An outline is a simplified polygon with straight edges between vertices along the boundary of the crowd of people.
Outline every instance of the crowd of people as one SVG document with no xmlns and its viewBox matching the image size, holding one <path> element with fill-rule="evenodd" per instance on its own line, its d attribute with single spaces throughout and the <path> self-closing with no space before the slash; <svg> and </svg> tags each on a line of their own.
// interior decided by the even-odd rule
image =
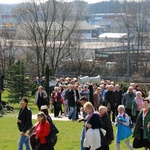
<svg viewBox="0 0 150 150">
<path fill-rule="evenodd" d="M 150 92 L 144 93 L 140 88 L 140 86 L 135 84 L 136 83 L 131 83 L 126 91 L 122 91 L 119 84 L 115 84 L 115 83 L 108 80 L 102 81 L 98 84 L 99 83 L 85 83 L 79 84 L 77 78 L 71 78 L 63 78 L 57 79 L 57 83 L 50 97 L 50 107 L 54 109 L 54 117 L 59 117 L 62 115 L 66 116 L 70 120 L 79 122 L 83 121 L 84 125 L 82 130 L 81 143 L 81 150 L 109 150 L 109 146 L 114 139 L 113 125 L 117 126 L 116 141 L 116 150 L 120 150 L 120 143 L 124 140 L 126 145 L 129 150 L 133 150 L 135 148 L 144 147 L 145 150 L 150 150 Z M 43 105 L 47 105 L 47 94 L 43 87 L 39 86 L 35 96 L 35 103 L 38 107 L 39 111 Z M 40 139 L 41 146 L 39 150 L 46 150 L 43 145 L 42 140 L 46 145 L 45 141 Z M 132 134 L 134 138 L 133 144 L 130 143 L 129 138 Z M 44 121 L 41 122 L 45 124 L 47 119 L 43 117 Z M 38 134 L 34 137 L 37 139 L 41 137 Z M 36 128 L 37 132 L 40 132 L 37 130 L 42 128 L 40 126 Z M 22 147 L 21 144 L 22 138 L 19 142 L 20 147 Z M 18 116 L 18 124 L 21 122 Z M 41 113 L 38 117 L 42 117 Z M 50 128 L 48 124 L 46 128 Z M 40 120 L 38 118 L 39 123 L 40 125 Z M 63 105 L 64 109 L 61 109 Z M 53 150 L 53 148 L 49 149 Z"/>
</svg>

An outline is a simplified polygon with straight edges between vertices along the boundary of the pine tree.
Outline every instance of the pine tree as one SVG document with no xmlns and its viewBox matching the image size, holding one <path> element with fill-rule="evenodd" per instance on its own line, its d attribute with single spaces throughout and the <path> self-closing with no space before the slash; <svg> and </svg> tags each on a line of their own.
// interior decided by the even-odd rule
<svg viewBox="0 0 150 150">
<path fill-rule="evenodd" d="M 26 77 L 26 70 L 23 62 L 19 61 L 18 62 L 11 64 L 9 68 L 8 67 L 7 77 L 8 87 L 10 91 L 11 95 L 11 97 L 15 98 L 15 102 L 18 102 L 21 97 L 29 96 L 30 87 L 29 84 L 29 78 Z"/>
</svg>

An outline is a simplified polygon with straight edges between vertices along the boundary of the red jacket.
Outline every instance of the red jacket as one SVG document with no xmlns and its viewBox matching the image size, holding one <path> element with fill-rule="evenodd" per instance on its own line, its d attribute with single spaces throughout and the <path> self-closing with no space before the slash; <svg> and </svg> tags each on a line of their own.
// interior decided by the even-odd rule
<svg viewBox="0 0 150 150">
<path fill-rule="evenodd" d="M 57 92 L 57 96 L 55 98 L 55 92 L 54 90 L 52 94 L 51 95 L 53 105 L 55 103 L 55 99 L 57 99 L 57 101 L 61 102 L 61 93 L 59 92 Z"/>
<path fill-rule="evenodd" d="M 41 123 L 38 123 L 37 127 L 36 125 L 36 133 L 39 139 L 41 144 L 45 144 L 46 143 L 46 139 L 45 139 L 47 135 L 48 137 L 48 135 L 50 131 L 50 125 L 48 121 L 47 120 L 44 124 L 43 126 Z"/>
</svg>

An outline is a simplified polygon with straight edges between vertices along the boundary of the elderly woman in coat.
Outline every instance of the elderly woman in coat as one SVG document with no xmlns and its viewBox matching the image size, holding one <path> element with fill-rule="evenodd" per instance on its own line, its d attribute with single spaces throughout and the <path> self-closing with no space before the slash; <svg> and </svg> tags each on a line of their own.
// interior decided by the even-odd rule
<svg viewBox="0 0 150 150">
<path fill-rule="evenodd" d="M 106 135 L 105 135 L 103 140 L 101 144 L 102 144 L 102 149 L 105 150 L 109 150 L 109 146 L 114 139 L 113 130 L 113 129 L 112 125 L 111 120 L 107 112 L 107 107 L 103 106 L 100 106 L 99 109 L 100 117 L 103 123 L 103 129 L 107 130 L 106 131 Z"/>
<path fill-rule="evenodd" d="M 37 91 L 35 95 L 35 101 L 34 102 L 36 106 L 37 104 L 39 111 L 41 107 L 43 105 L 47 105 L 48 103 L 47 98 L 47 94 L 45 90 L 44 91 L 42 86 L 39 86 Z"/>
</svg>

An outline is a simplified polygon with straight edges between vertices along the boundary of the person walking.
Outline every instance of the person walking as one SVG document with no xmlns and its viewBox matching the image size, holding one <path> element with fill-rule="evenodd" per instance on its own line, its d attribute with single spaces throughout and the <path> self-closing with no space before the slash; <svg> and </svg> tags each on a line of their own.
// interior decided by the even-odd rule
<svg viewBox="0 0 150 150">
<path fill-rule="evenodd" d="M 102 98 L 101 89 L 99 86 L 94 93 L 93 96 L 94 94 L 93 98 L 94 96 L 94 107 L 95 111 L 98 111 L 99 106 L 102 104 Z"/>
<path fill-rule="evenodd" d="M 124 95 L 122 100 L 122 104 L 125 106 L 125 110 L 128 115 L 129 116 L 130 116 L 132 122 L 132 126 L 133 126 L 134 118 L 132 114 L 132 105 L 133 101 L 136 96 L 133 90 L 133 88 L 131 85 L 128 89 L 128 90 Z"/>
<path fill-rule="evenodd" d="M 108 113 L 110 117 L 112 111 L 112 122 L 115 122 L 115 116 L 116 118 L 115 112 L 116 114 L 116 108 L 115 110 L 116 105 L 115 92 L 112 90 L 114 90 L 114 86 L 112 84 L 111 86 L 110 84 L 109 89 L 106 93 L 105 99 L 106 101 L 106 105 L 108 109 Z"/>
<path fill-rule="evenodd" d="M 42 86 L 39 86 L 37 91 L 35 95 L 35 101 L 34 102 L 36 106 L 37 104 L 39 111 L 41 107 L 43 105 L 47 105 L 48 103 L 47 98 L 47 94 L 45 90 L 44 91 Z"/>
<path fill-rule="evenodd" d="M 61 108 L 61 94 L 58 87 L 54 87 L 54 90 L 51 95 L 52 103 L 54 106 L 54 117 L 59 117 L 59 113 Z"/>
<path fill-rule="evenodd" d="M 137 91 L 136 94 L 136 96 L 133 101 L 132 106 L 132 114 L 134 118 L 134 122 L 133 123 L 135 127 L 136 119 L 139 113 L 143 106 L 142 105 L 143 99 L 145 98 L 142 97 L 142 93 L 139 91 Z"/>
<path fill-rule="evenodd" d="M 138 148 L 144 147 L 145 149 L 146 150 L 150 150 L 150 112 L 149 103 L 150 103 L 148 98 L 145 98 L 142 103 L 142 105 L 143 107 L 138 115 L 136 123 L 133 134 L 134 139 L 133 143 L 133 147 Z M 140 146 L 140 147 L 137 146 L 141 145 Z"/>
<path fill-rule="evenodd" d="M 120 150 L 120 144 L 122 140 L 125 140 L 125 143 L 129 150 L 133 150 L 133 148 L 130 143 L 129 140 L 129 138 L 132 134 L 131 128 L 129 126 L 129 118 L 128 114 L 125 113 L 125 109 L 124 105 L 119 105 L 118 108 L 118 115 L 115 120 L 115 126 L 117 126 L 116 142 L 116 150 Z"/>
<path fill-rule="evenodd" d="M 120 86 L 121 85 L 117 84 L 115 86 L 115 92 L 116 106 L 115 105 L 116 113 L 116 117 L 118 114 L 118 109 L 117 111 L 118 106 L 122 104 L 123 92 L 120 88 Z"/>
<path fill-rule="evenodd" d="M 106 136 L 105 134 L 102 144 L 101 142 L 102 146 L 102 150 L 109 150 L 109 146 L 112 142 L 114 139 L 113 129 L 112 125 L 111 120 L 107 112 L 107 107 L 103 106 L 100 106 L 99 109 L 100 117 L 102 121 L 103 125 L 103 128 L 106 132 Z"/>
<path fill-rule="evenodd" d="M 43 113 L 45 112 L 40 112 L 37 114 L 37 118 L 38 122 L 36 126 L 36 134 L 35 139 L 40 141 L 40 146 L 38 150 L 49 150 L 49 146 L 47 142 L 46 141 L 46 137 L 49 135 L 50 131 L 50 125 L 48 121 L 47 122 L 47 118 L 45 114 Z"/>
<path fill-rule="evenodd" d="M 75 105 L 76 105 L 75 98 L 75 93 L 73 89 L 73 85 L 69 84 L 68 87 L 68 89 L 65 94 L 65 98 L 68 102 L 69 110 L 68 114 L 68 118 L 71 120 L 72 118 L 72 121 L 76 120 L 76 116 Z"/>
<path fill-rule="evenodd" d="M 87 116 L 85 118 L 84 131 L 85 129 L 85 136 L 83 145 L 85 148 L 85 150 L 89 150 L 91 149 L 98 150 L 102 150 L 101 144 L 100 129 L 101 127 L 102 129 L 102 123 L 101 119 L 99 115 L 99 113 L 95 112 L 94 113 L 94 108 L 91 102 L 86 102 L 84 105 L 84 109 L 87 114 Z"/>
<path fill-rule="evenodd" d="M 82 107 L 81 106 L 80 110 L 82 113 L 82 118 L 81 118 L 77 120 L 79 123 L 86 120 L 85 119 L 85 118 L 87 114 L 86 113 L 84 109 L 84 104 L 89 100 L 84 96 L 83 95 L 80 99 L 80 103 Z M 81 145 L 80 150 L 85 150 L 84 146 L 83 148 L 83 143 L 85 134 L 84 130 L 85 132 L 84 127 L 83 125 L 81 136 L 81 140 L 80 141 L 81 144 L 80 147 Z"/>
<path fill-rule="evenodd" d="M 64 111 L 64 115 L 67 116 L 68 116 L 68 100 L 65 99 L 65 94 L 68 89 L 68 85 L 64 85 L 64 89 L 61 94 L 61 98 L 63 99 Z"/>
<path fill-rule="evenodd" d="M 30 109 L 29 109 L 27 105 L 28 105 L 28 99 L 24 98 L 21 98 L 20 100 L 20 104 L 21 108 L 18 115 L 18 120 L 17 122 L 20 133 L 20 138 L 18 144 L 18 150 L 23 150 L 23 144 L 25 144 L 26 150 L 30 150 L 29 139 L 28 134 L 27 136 L 27 132 L 32 126 L 32 113 Z"/>
</svg>

